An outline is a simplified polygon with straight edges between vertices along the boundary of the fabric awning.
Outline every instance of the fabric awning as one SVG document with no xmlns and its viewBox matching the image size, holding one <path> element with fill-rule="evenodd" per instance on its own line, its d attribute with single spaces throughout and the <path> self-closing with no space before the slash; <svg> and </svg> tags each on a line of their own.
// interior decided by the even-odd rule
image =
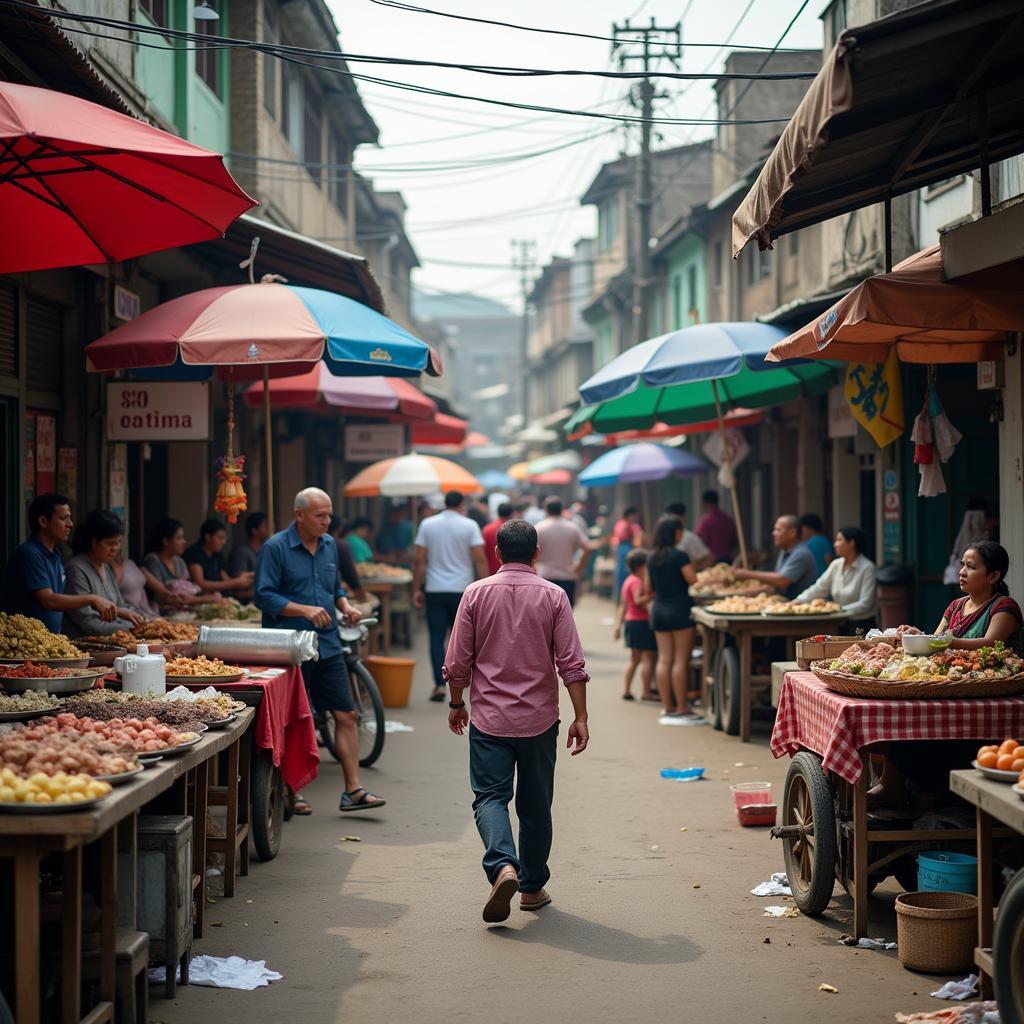
<svg viewBox="0 0 1024 1024">
<path fill-rule="evenodd" d="M 975 169 L 987 158 L 990 163 L 1024 152 L 1024 60 L 1024 15 L 1019 0 L 931 0 L 872 23 L 844 31 L 778 141 L 755 182 L 733 217 L 733 252 L 737 255 L 752 238 L 765 250 L 775 237 Z"/>
<path fill-rule="evenodd" d="M 420 420 L 411 424 L 411 442 L 413 446 L 428 445 L 461 445 L 466 439 L 468 428 L 468 422 L 460 418 L 437 412 L 428 420 Z"/>
<path fill-rule="evenodd" d="M 877 363 L 884 362 L 894 345 L 901 361 L 911 363 L 967 363 L 1002 358 L 1010 333 L 1024 330 L 1024 260 L 1013 261 L 950 281 L 944 281 L 940 245 L 921 251 L 898 265 L 892 272 L 867 278 L 826 312 L 773 347 L 766 360 L 773 361 L 804 357 Z"/>
</svg>

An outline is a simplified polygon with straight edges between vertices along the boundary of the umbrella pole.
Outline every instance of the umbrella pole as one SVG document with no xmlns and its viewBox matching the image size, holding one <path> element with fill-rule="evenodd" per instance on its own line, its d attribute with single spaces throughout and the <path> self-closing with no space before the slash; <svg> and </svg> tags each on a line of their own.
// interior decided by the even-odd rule
<svg viewBox="0 0 1024 1024">
<path fill-rule="evenodd" d="M 648 481 L 641 484 L 642 498 L 644 508 L 645 528 L 648 537 L 653 539 L 654 533 L 654 524 L 651 517 L 650 484 Z"/>
<path fill-rule="evenodd" d="M 731 501 L 735 519 L 740 550 L 741 563 L 743 568 L 749 568 L 745 537 L 744 526 L 737 493 L 735 475 L 732 467 L 720 398 L 718 389 L 717 380 L 711 380 L 720 435 L 723 445 L 723 458 L 725 466 L 729 468 L 732 481 L 730 488 Z"/>
<path fill-rule="evenodd" d="M 274 489 L 273 484 L 272 429 L 269 383 L 269 365 L 264 363 L 263 370 L 264 451 L 265 457 L 265 482 L 266 504 L 269 529 L 272 534 L 275 529 L 275 520 L 273 502 Z"/>
</svg>

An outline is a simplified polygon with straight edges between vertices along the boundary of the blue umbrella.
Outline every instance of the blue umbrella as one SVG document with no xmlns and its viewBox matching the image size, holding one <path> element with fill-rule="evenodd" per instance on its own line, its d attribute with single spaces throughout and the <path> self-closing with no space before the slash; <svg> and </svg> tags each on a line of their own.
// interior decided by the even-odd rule
<svg viewBox="0 0 1024 1024">
<path fill-rule="evenodd" d="M 709 470 L 708 464 L 703 460 L 684 451 L 662 445 L 644 442 L 616 448 L 602 455 L 578 475 L 578 483 L 591 487 L 612 486 L 618 483 L 634 483 L 661 480 L 673 475 L 677 476 L 699 474 Z"/>
<path fill-rule="evenodd" d="M 485 490 L 492 491 L 513 490 L 517 486 L 516 481 L 504 473 L 498 470 L 489 470 L 477 475 L 478 480 Z"/>
</svg>

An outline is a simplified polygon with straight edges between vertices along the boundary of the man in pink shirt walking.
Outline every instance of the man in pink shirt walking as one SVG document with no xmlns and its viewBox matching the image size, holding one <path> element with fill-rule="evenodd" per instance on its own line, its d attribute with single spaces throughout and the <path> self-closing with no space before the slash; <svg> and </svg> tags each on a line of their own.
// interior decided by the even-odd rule
<svg viewBox="0 0 1024 1024">
<path fill-rule="evenodd" d="M 461 601 L 445 658 L 444 675 L 451 691 L 449 729 L 460 736 L 469 728 L 470 774 L 475 818 L 485 849 L 483 868 L 492 887 L 482 913 L 485 923 L 507 920 L 513 897 L 519 891 L 521 910 L 536 910 L 552 902 L 544 887 L 551 875 L 547 864 L 552 842 L 551 811 L 559 718 L 558 674 L 568 690 L 575 715 L 566 742 L 574 757 L 587 748 L 589 737 L 586 695 L 587 674 L 583 650 L 565 590 L 537 575 L 535 567 L 540 555 L 536 529 L 524 520 L 508 520 L 497 533 L 497 549 L 501 566 L 495 575 L 469 585 Z M 507 808 L 514 794 L 520 826 L 517 852 Z M 469 686 L 472 717 L 461 698 Z"/>
</svg>

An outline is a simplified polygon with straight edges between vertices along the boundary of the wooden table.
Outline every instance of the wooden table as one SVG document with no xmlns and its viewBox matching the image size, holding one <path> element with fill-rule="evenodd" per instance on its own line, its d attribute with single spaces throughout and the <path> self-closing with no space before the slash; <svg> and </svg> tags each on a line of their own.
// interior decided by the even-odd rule
<svg viewBox="0 0 1024 1024">
<path fill-rule="evenodd" d="M 975 950 L 975 963 L 981 975 L 983 996 L 989 999 L 994 978 L 993 937 L 993 836 L 995 822 L 999 822 L 1019 834 L 1024 835 L 1024 803 L 1008 784 L 990 780 L 974 769 L 951 771 L 950 784 L 953 792 L 976 807 L 976 842 L 978 865 L 978 946 Z M 1011 979 L 1020 989 L 1015 988 L 1017 1005 L 1024 1003 L 1024 978 Z"/>
<path fill-rule="evenodd" d="M 391 653 L 392 633 L 391 611 L 393 593 L 396 588 L 411 584 L 413 577 L 410 571 L 401 576 L 382 578 L 365 578 L 361 580 L 363 588 L 366 592 L 376 595 L 380 600 L 379 618 L 380 622 L 380 653 L 386 656 Z M 370 654 L 378 654 L 377 632 L 371 630 L 370 645 Z"/>
<path fill-rule="evenodd" d="M 692 616 L 701 633 L 704 653 L 703 696 L 705 709 L 716 705 L 725 713 L 725 727 L 728 734 L 740 736 L 742 742 L 750 741 L 752 700 L 755 686 L 760 690 L 770 686 L 771 675 L 753 675 L 752 670 L 752 642 L 755 637 L 784 637 L 787 642 L 787 660 L 793 660 L 796 640 L 825 631 L 848 618 L 844 613 L 818 616 L 802 615 L 785 615 L 771 616 L 716 613 L 702 607 L 693 607 Z M 718 651 L 726 648 L 728 635 L 735 637 L 738 654 L 738 687 L 736 681 L 715 676 Z"/>
<path fill-rule="evenodd" d="M 114 1021 L 115 977 L 115 943 L 118 913 L 117 870 L 118 826 L 130 818 L 134 834 L 134 818 L 145 805 L 177 784 L 184 795 L 188 773 L 195 771 L 195 813 L 203 816 L 194 833 L 194 870 L 198 875 L 201 905 L 205 875 L 205 810 L 209 760 L 221 751 L 237 745 L 253 722 L 253 712 L 246 708 L 226 729 L 206 732 L 196 746 L 179 755 L 162 759 L 131 782 L 116 788 L 96 806 L 85 811 L 54 814 L 0 814 L 0 856 L 14 860 L 15 914 L 15 1014 L 18 1024 L 41 1024 L 40 928 L 40 864 L 46 854 L 63 853 L 64 871 L 61 971 L 61 1024 L 97 1024 Z M 92 842 L 100 842 L 100 1002 L 85 1015 L 81 1015 L 82 873 L 83 847 Z"/>
</svg>

